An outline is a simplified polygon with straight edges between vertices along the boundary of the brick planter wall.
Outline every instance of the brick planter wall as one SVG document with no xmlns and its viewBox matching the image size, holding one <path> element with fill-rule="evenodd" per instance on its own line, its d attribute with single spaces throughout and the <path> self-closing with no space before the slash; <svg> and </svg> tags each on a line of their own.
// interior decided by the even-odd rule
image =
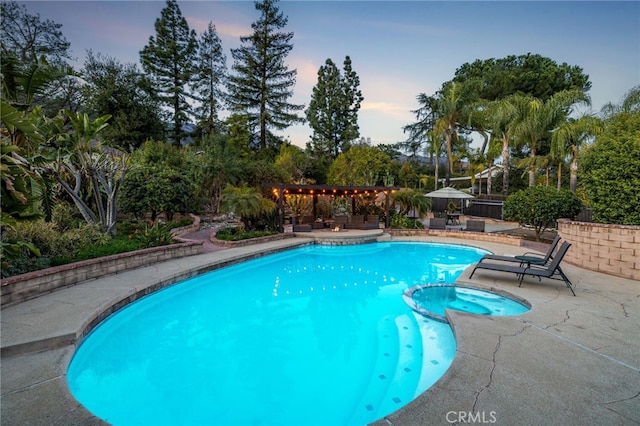
<svg viewBox="0 0 640 426">
<path fill-rule="evenodd" d="M 215 233 L 212 233 L 210 237 L 211 243 L 221 246 L 229 248 L 238 247 L 242 247 L 262 243 L 281 240 L 295 237 L 294 233 L 283 233 L 253 238 L 242 240 L 234 241 L 220 240 L 215 237 Z"/>
<path fill-rule="evenodd" d="M 203 241 L 198 242 L 182 240 L 181 243 L 145 249 L 132 252 L 118 254 L 59 266 L 10 277 L 0 281 L 1 297 L 0 305 L 13 304 L 36 297 L 41 294 L 51 292 L 59 288 L 74 285 L 83 281 L 140 267 L 159 262 L 203 253 Z M 197 231 L 200 225 L 200 218 L 194 215 L 190 215 L 194 220 L 193 224 L 180 228 L 173 229 L 171 233 L 176 239 L 180 240 L 178 236 L 187 233 Z"/>
<path fill-rule="evenodd" d="M 172 236 L 177 239 L 181 239 L 179 237 L 186 234 L 199 231 L 200 229 L 200 225 L 201 221 L 200 217 L 190 213 L 189 212 L 188 216 L 193 219 L 193 223 L 191 225 L 187 225 L 179 228 L 175 228 L 170 231 Z"/>
<path fill-rule="evenodd" d="M 467 240 L 484 241 L 499 243 L 517 246 L 522 246 L 522 238 L 515 236 L 500 234 L 496 233 L 476 232 L 457 230 L 453 229 L 449 230 L 413 229 L 387 229 L 384 231 L 393 236 L 429 236 L 453 238 L 458 238 Z"/>
<path fill-rule="evenodd" d="M 202 253 L 202 242 L 186 242 L 141 250 L 77 262 L 14 276 L 4 279 L 0 282 L 1 296 L 1 305 L 16 303 L 36 297 L 41 294 L 51 292 L 59 288 L 74 285 L 83 281 L 140 267 L 159 262 Z"/>
<path fill-rule="evenodd" d="M 573 244 L 565 256 L 567 262 L 583 268 L 640 281 L 640 226 L 603 224 L 573 221 L 561 218 L 558 222 L 558 232 L 561 238 Z"/>
</svg>

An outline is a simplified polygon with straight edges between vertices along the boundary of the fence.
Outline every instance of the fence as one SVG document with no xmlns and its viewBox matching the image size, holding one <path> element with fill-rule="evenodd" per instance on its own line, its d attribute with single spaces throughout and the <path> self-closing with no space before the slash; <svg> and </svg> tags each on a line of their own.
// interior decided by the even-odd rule
<svg viewBox="0 0 640 426">
<path fill-rule="evenodd" d="M 484 217 L 489 218 L 498 219 L 503 220 L 503 201 L 499 200 L 476 199 L 471 201 L 470 205 L 465 210 L 465 214 L 472 216 Z"/>
<path fill-rule="evenodd" d="M 458 206 L 462 205 L 462 212 L 467 215 L 503 220 L 503 214 L 502 209 L 504 201 L 495 199 L 478 198 L 471 200 L 448 199 L 442 198 L 434 198 L 432 201 L 432 212 L 442 212 L 448 209 L 448 205 L 451 201 Z"/>
</svg>

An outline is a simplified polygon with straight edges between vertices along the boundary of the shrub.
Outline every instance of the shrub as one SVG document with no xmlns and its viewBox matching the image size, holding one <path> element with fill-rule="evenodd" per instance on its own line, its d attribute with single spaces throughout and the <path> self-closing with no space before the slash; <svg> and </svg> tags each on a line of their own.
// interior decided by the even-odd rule
<svg viewBox="0 0 640 426">
<path fill-rule="evenodd" d="M 242 227 L 227 227 L 221 229 L 217 231 L 215 237 L 218 239 L 226 241 L 237 241 L 271 235 L 277 234 L 277 232 L 265 231 L 247 231 Z"/>
<path fill-rule="evenodd" d="M 85 222 L 80 218 L 76 217 L 77 209 L 68 203 L 64 202 L 57 202 L 52 210 L 52 221 L 59 232 L 63 232 L 73 228 L 76 228 Z"/>
<path fill-rule="evenodd" d="M 138 218 L 142 217 L 149 212 L 153 221 L 160 212 L 165 212 L 170 221 L 175 212 L 186 212 L 190 210 L 195 196 L 195 187 L 185 174 L 179 170 L 167 167 L 159 167 L 143 166 L 130 171 L 123 182 L 119 196 L 120 208 L 122 212 L 134 214 Z"/>
<path fill-rule="evenodd" d="M 558 191 L 554 188 L 543 186 L 534 186 L 517 192 L 509 196 L 504 203 L 503 212 L 505 220 L 513 220 L 523 224 L 532 226 L 535 230 L 537 239 L 540 240 L 541 235 L 544 230 L 551 227 L 555 227 L 555 222 L 560 218 L 566 218 L 573 219 L 582 209 L 582 203 L 578 197 L 570 191 L 562 189 Z"/>
<path fill-rule="evenodd" d="M 580 158 L 579 176 L 588 200 L 593 212 L 593 218 L 595 222 L 628 225 L 640 225 L 640 161 L 640 113 L 630 114 L 620 114 L 609 121 L 605 128 L 605 132 L 596 139 L 595 143 L 584 152 Z"/>
<path fill-rule="evenodd" d="M 414 218 L 410 218 L 400 213 L 392 212 L 390 218 L 390 228 L 411 229 L 424 229 L 424 225 L 418 220 Z"/>
<path fill-rule="evenodd" d="M 108 256 L 137 250 L 141 248 L 139 242 L 132 239 L 124 238 L 117 238 L 100 245 L 86 247 L 80 250 L 78 254 L 73 258 L 67 258 L 59 257 L 51 260 L 53 266 L 62 264 Z"/>
<path fill-rule="evenodd" d="M 75 258 L 83 248 L 105 244 L 110 240 L 110 237 L 102 232 L 99 225 L 85 225 L 78 228 L 70 229 L 58 236 L 55 240 L 52 249 L 51 256 Z"/>
<path fill-rule="evenodd" d="M 56 239 L 61 235 L 57 232 L 53 223 L 39 219 L 39 220 L 19 222 L 12 228 L 7 229 L 3 236 L 3 240 L 8 239 L 15 239 L 30 243 L 39 249 L 42 256 L 47 257 L 55 253 Z"/>
<path fill-rule="evenodd" d="M 24 242 L 33 244 L 40 251 L 40 257 L 36 256 L 28 249 L 23 249 L 19 257 L 12 262 L 8 270 L 3 270 L 3 276 L 11 276 L 62 264 L 76 260 L 81 250 L 87 247 L 93 247 L 102 245 L 109 241 L 110 237 L 101 232 L 99 226 L 85 225 L 59 233 L 54 223 L 40 220 L 18 223 L 13 229 L 7 230 L 6 235 L 3 235 L 3 239 L 12 239 L 17 238 Z"/>
<path fill-rule="evenodd" d="M 145 223 L 141 229 L 136 229 L 132 235 L 132 239 L 138 242 L 140 248 L 145 248 L 154 247 L 171 244 L 173 240 L 170 230 L 166 225 L 158 224 L 157 222 L 152 225 L 154 226 L 149 226 Z"/>
</svg>

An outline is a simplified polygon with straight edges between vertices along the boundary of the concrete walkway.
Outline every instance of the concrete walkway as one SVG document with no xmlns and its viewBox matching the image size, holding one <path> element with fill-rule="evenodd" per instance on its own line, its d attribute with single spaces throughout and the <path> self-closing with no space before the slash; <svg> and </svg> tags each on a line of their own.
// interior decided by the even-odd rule
<svg viewBox="0 0 640 426">
<path fill-rule="evenodd" d="M 457 282 L 507 291 L 529 301 L 533 310 L 519 317 L 484 317 L 448 311 L 458 344 L 456 358 L 447 373 L 432 387 L 407 406 L 379 421 L 377 425 L 432 425 L 459 423 L 490 423 L 502 425 L 582 424 L 640 424 L 640 283 L 589 271 L 567 265 L 562 267 L 576 286 L 577 298 L 560 282 L 527 277 L 520 289 L 511 275 L 480 271 L 470 281 L 468 269 Z M 1 316 L 1 423 L 8 425 L 88 425 L 104 424 L 80 405 L 69 393 L 66 382 L 66 370 L 77 344 L 89 329 L 114 309 L 154 290 L 199 273 L 260 255 L 311 243 L 310 239 L 295 238 L 258 245 L 223 250 L 166 262 L 87 282 L 2 309 Z M 469 244 L 500 254 L 521 254 L 528 248 L 474 241 Z M 464 240 L 423 237 L 406 238 L 395 237 L 391 240 L 410 240 L 464 243 Z"/>
</svg>

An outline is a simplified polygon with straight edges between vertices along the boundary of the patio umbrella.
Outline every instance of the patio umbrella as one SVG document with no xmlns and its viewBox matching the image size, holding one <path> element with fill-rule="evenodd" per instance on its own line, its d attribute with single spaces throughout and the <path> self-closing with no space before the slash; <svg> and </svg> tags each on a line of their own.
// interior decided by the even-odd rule
<svg viewBox="0 0 640 426">
<path fill-rule="evenodd" d="M 458 199 L 471 199 L 475 198 L 474 196 L 466 193 L 455 188 L 451 187 L 445 187 L 425 194 L 426 197 L 435 198 Z"/>
<path fill-rule="evenodd" d="M 445 187 L 425 194 L 426 197 L 437 198 L 460 199 L 470 199 L 475 198 L 474 196 L 461 191 L 455 188 L 451 187 Z"/>
</svg>

